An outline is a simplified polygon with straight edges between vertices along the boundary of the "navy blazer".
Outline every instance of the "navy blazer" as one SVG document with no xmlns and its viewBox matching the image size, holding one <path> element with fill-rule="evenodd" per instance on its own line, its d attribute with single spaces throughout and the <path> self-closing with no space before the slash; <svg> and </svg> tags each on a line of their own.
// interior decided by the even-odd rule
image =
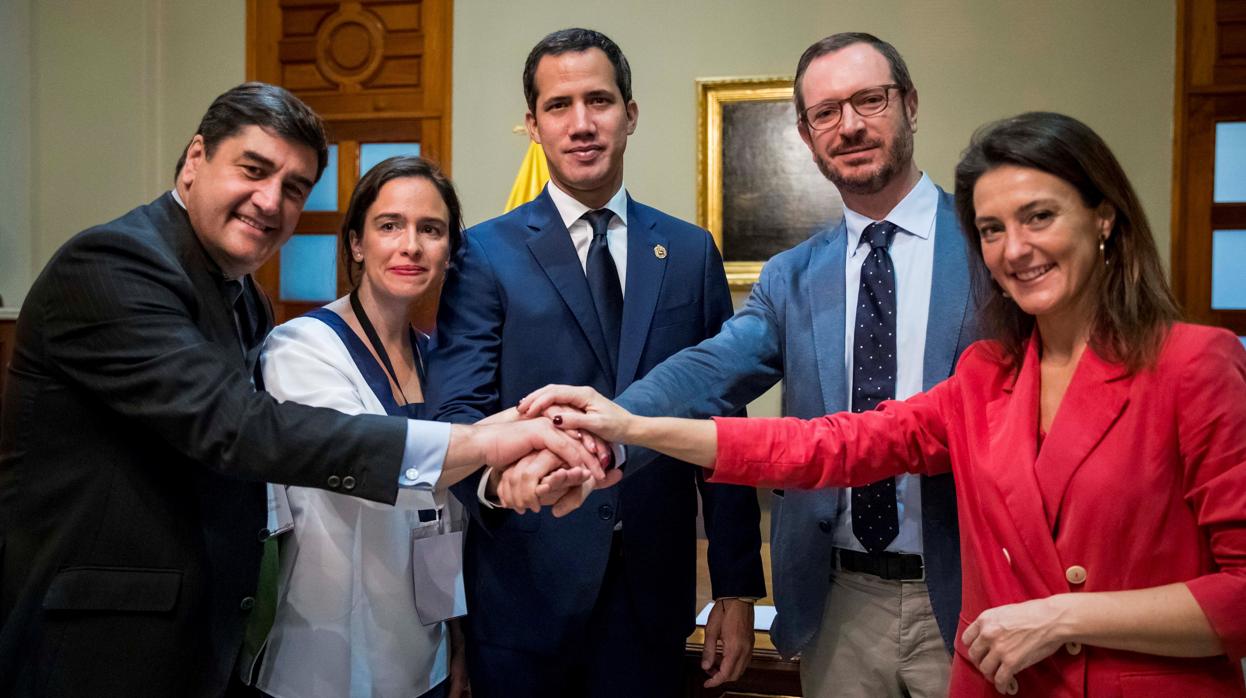
<svg viewBox="0 0 1246 698">
<path fill-rule="evenodd" d="M 611 397 L 675 352 L 715 334 L 732 309 L 720 257 L 708 232 L 628 199 L 628 258 L 618 375 L 610 376 L 604 342 L 583 269 L 566 228 L 547 191 L 532 202 L 468 230 L 444 288 L 437 326 L 428 358 L 429 398 L 439 419 L 466 424 L 513 405 L 530 392 L 549 383 L 588 385 Z M 470 513 L 465 560 L 469 607 L 468 623 L 475 641 L 535 652 L 554 652 L 582 639 L 602 582 L 616 522 L 622 520 L 628 586 L 647 634 L 662 642 L 681 642 L 694 628 L 697 492 L 701 492 L 710 547 L 709 560 L 714 596 L 765 596 L 760 554 L 759 510 L 754 489 L 705 484 L 701 468 L 670 459 L 629 476 L 617 487 L 593 493 L 579 510 L 559 520 L 547 511 L 522 515 L 480 507 L 476 493 L 480 473 L 464 481 L 454 490 Z"/>
<path fill-rule="evenodd" d="M 743 309 L 732 318 L 715 337 L 676 355 L 618 397 L 618 403 L 637 414 L 697 417 L 726 414 L 751 401 L 782 378 L 782 414 L 808 419 L 849 409 L 844 360 L 846 225 L 843 221 L 769 260 Z M 777 648 L 786 656 L 794 656 L 808 643 L 819 627 L 832 568 L 832 537 L 839 511 L 838 490 L 801 491 L 789 489 L 774 498 L 771 522 L 774 595 L 778 615 L 770 633 Z M 958 355 L 976 336 L 970 305 L 968 263 L 951 196 L 940 190 L 935 230 L 934 266 L 923 370 L 924 390 L 951 375 Z M 922 525 L 928 589 L 941 633 L 950 653 L 960 605 L 960 556 L 954 491 L 950 475 L 922 478 Z M 629 458 L 642 463 L 646 455 L 629 451 Z"/>
</svg>

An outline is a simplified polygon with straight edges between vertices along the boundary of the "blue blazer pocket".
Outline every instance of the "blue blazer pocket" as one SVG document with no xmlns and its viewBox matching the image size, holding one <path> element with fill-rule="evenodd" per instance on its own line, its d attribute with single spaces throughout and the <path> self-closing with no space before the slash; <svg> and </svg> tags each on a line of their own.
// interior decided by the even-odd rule
<svg viewBox="0 0 1246 698">
<path fill-rule="evenodd" d="M 171 611 L 177 603 L 182 575 L 181 570 L 152 568 L 101 567 L 74 567 L 60 570 L 52 581 L 43 599 L 43 608 L 48 611 L 107 611 L 159 613 Z"/>
<path fill-rule="evenodd" d="M 702 316 L 701 305 L 696 298 L 660 307 L 655 310 L 652 328 L 655 329 L 692 322 L 699 322 Z"/>
</svg>

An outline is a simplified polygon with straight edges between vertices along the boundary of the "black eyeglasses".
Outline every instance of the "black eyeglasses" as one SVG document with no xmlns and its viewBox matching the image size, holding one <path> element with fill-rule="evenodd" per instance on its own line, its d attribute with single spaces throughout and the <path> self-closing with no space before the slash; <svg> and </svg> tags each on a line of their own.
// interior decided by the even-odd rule
<svg viewBox="0 0 1246 698">
<path fill-rule="evenodd" d="M 819 131 L 835 127 L 841 121 L 844 105 L 848 103 L 859 116 L 868 117 L 876 115 L 886 110 L 889 104 L 889 91 L 895 89 L 903 92 L 903 88 L 895 83 L 862 89 L 844 100 L 829 100 L 808 108 L 803 112 L 802 117 L 809 128 Z"/>
</svg>

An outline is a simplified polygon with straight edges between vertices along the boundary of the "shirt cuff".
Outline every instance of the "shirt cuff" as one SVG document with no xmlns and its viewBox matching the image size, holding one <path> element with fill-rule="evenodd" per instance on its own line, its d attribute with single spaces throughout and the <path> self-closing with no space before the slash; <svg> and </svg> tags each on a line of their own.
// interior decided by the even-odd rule
<svg viewBox="0 0 1246 698">
<path fill-rule="evenodd" d="M 496 509 L 501 508 L 501 502 L 496 499 L 490 499 L 487 493 L 487 487 L 493 470 L 492 466 L 486 466 L 482 472 L 482 476 L 478 485 L 477 492 L 478 502 L 487 509 Z"/>
<path fill-rule="evenodd" d="M 624 444 L 615 443 L 610 445 L 612 446 L 613 463 L 612 467 L 621 469 L 626 462 L 627 450 Z"/>
<path fill-rule="evenodd" d="M 408 420 L 406 443 L 398 481 L 399 487 L 432 490 L 441 475 L 450 440 L 451 424 L 418 420 Z"/>
</svg>

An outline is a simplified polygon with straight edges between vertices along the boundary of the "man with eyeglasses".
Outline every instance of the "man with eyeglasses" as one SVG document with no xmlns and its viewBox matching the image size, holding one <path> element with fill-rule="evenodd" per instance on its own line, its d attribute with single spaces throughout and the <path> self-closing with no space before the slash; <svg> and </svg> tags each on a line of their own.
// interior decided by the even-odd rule
<svg viewBox="0 0 1246 698">
<path fill-rule="evenodd" d="M 782 378 L 784 414 L 807 418 L 844 410 L 865 411 L 886 398 L 905 398 L 948 377 L 961 350 L 974 338 L 967 260 L 951 197 L 936 186 L 912 161 L 919 99 L 903 60 L 893 46 L 869 34 L 842 32 L 809 46 L 799 61 L 794 86 L 798 130 L 822 173 L 837 186 L 845 204 L 845 219 L 767 262 L 745 306 L 715 336 L 670 358 L 615 399 L 636 414 L 694 416 L 727 413 L 751 401 Z M 805 696 L 944 696 L 960 602 L 960 566 L 955 500 L 950 477 L 904 476 L 860 489 L 775 492 L 772 517 L 772 553 L 777 617 L 770 634 L 784 656 L 799 655 Z M 629 453 L 630 468 L 640 467 L 646 455 Z"/>
</svg>

